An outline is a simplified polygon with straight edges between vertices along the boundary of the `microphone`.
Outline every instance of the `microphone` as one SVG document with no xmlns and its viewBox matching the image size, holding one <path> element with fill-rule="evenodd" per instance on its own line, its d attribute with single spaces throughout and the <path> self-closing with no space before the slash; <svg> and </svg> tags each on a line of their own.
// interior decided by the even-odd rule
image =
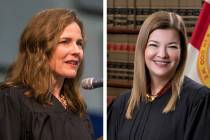
<svg viewBox="0 0 210 140">
<path fill-rule="evenodd" d="M 98 88 L 103 86 L 103 80 L 99 79 L 101 80 L 97 79 L 96 79 L 92 77 L 93 78 L 86 78 L 81 81 L 81 85 L 83 89 L 89 89 L 87 90 Z"/>
</svg>

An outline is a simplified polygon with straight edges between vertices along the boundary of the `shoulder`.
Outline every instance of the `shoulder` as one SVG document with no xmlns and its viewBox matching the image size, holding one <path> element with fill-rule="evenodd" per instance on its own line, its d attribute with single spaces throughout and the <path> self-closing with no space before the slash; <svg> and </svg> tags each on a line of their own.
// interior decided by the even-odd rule
<svg viewBox="0 0 210 140">
<path fill-rule="evenodd" d="M 118 126 L 120 122 L 119 121 L 123 118 L 125 117 L 125 113 L 127 108 L 127 104 L 130 96 L 131 91 L 124 93 L 120 95 L 109 105 L 107 110 L 108 112 L 107 114 L 108 126 L 111 132 L 111 128 L 112 129 L 116 129 L 114 128 Z M 116 130 L 112 130 L 114 131 Z"/>
<path fill-rule="evenodd" d="M 209 97 L 207 96 L 210 96 L 210 89 L 204 85 L 202 85 L 195 81 L 187 77 L 185 77 L 182 90 L 181 95 L 181 96 L 186 97 L 187 97 L 190 102 L 197 102 L 201 100 L 205 100 Z"/>
<path fill-rule="evenodd" d="M 20 98 L 26 90 L 27 89 L 20 86 L 16 86 L 14 87 L 10 87 L 0 90 L 0 99 L 3 100 L 9 100 L 13 102 L 18 102 Z"/>
<path fill-rule="evenodd" d="M 18 115 L 20 112 L 22 103 L 21 100 L 21 96 L 19 95 L 23 95 L 24 90 L 22 88 L 16 87 L 7 87 L 9 88 L 1 89 L 0 92 L 0 120 L 3 119 L 5 119 L 9 117 L 18 117 Z"/>
<path fill-rule="evenodd" d="M 199 93 L 197 92 L 204 93 L 209 93 L 210 91 L 210 89 L 204 85 L 201 84 L 193 80 L 188 77 L 185 77 L 183 85 L 183 90 L 188 91 L 193 94 L 194 93 Z"/>
<path fill-rule="evenodd" d="M 206 86 L 202 85 L 188 77 L 185 77 L 184 79 L 183 86 L 184 88 L 188 88 L 194 90 L 200 89 L 201 88 Z"/>
<path fill-rule="evenodd" d="M 122 112 L 122 108 L 124 110 L 126 108 L 128 101 L 130 97 L 131 91 L 127 91 L 127 92 L 120 94 L 112 103 L 109 108 L 112 108 L 112 110 L 120 111 L 121 110 Z"/>
<path fill-rule="evenodd" d="M 20 94 L 24 93 L 27 89 L 25 87 L 21 86 L 14 86 L 12 87 L 8 87 L 4 89 L 1 89 L 0 91 L 0 95 L 11 96 L 18 96 Z"/>
</svg>

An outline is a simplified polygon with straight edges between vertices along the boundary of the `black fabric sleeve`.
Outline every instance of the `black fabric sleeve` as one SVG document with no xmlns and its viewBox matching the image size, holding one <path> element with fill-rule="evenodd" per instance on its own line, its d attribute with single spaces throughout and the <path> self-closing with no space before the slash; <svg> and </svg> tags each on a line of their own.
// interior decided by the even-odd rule
<svg viewBox="0 0 210 140">
<path fill-rule="evenodd" d="M 191 106 L 189 110 L 190 113 L 189 114 L 185 133 L 184 140 L 210 140 L 210 89 L 206 88 L 207 87 L 203 87 L 199 89 L 197 93 L 197 96 L 194 97 L 194 101 Z"/>
<path fill-rule="evenodd" d="M 127 106 L 127 101 L 130 95 L 130 93 L 127 93 L 120 95 L 120 97 L 119 97 L 111 103 L 108 107 L 107 120 L 108 118 L 107 123 L 108 121 L 107 126 L 107 140 L 116 140 L 117 138 L 118 129 L 120 122 L 120 120 L 124 118 L 125 116 L 126 104 Z"/>
<path fill-rule="evenodd" d="M 10 90 L 12 89 L 8 89 L 0 92 L 0 138 L 3 140 L 20 140 L 21 136 L 21 122 L 20 109 L 20 105 L 18 99 L 18 97 Z M 15 95 L 12 95 L 13 94 Z"/>
<path fill-rule="evenodd" d="M 84 122 L 88 130 L 92 140 L 96 139 L 95 138 L 95 135 L 92 122 L 89 115 L 87 114 L 85 114 L 84 118 Z"/>
<path fill-rule="evenodd" d="M 107 127 L 107 131 L 108 129 L 107 134 L 108 134 L 107 137 L 108 140 L 115 140 L 116 138 L 117 125 L 117 121 L 119 117 L 117 114 L 119 114 L 116 109 L 115 109 L 113 104 L 115 103 L 113 101 L 108 107 L 108 113 L 107 117 L 108 121 L 106 122 L 108 122 Z"/>
</svg>

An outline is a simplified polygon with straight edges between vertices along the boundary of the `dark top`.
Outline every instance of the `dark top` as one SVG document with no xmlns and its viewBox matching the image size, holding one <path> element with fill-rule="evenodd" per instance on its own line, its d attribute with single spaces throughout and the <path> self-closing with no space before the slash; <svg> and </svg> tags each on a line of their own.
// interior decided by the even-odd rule
<svg viewBox="0 0 210 140">
<path fill-rule="evenodd" d="M 130 93 L 123 94 L 118 98 L 109 106 L 108 111 L 108 140 L 210 140 L 210 89 L 206 87 L 200 85 L 188 78 L 185 78 L 182 90 L 179 98 L 178 99 L 175 111 L 167 113 L 162 113 L 163 110 L 169 99 L 171 95 L 171 87 L 161 96 L 157 98 L 152 102 L 141 102 L 138 107 L 135 108 L 134 113 L 131 120 L 125 119 L 125 114 L 127 107 L 127 103 L 130 96 Z"/>
<path fill-rule="evenodd" d="M 44 106 L 36 102 L 34 99 L 26 97 L 23 93 L 27 90 L 23 88 L 12 87 L 14 88 L 9 88 L 4 90 L 0 92 L 0 139 L 3 140 L 93 140 L 93 130 L 88 115 L 82 118 L 78 115 L 67 111 L 63 108 L 62 104 L 52 95 L 52 106 Z"/>
</svg>

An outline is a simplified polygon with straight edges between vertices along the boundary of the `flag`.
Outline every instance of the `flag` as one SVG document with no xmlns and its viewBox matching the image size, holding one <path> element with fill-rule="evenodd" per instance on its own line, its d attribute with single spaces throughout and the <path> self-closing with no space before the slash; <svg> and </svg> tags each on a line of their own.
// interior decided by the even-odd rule
<svg viewBox="0 0 210 140">
<path fill-rule="evenodd" d="M 201 9 L 196 25 L 192 34 L 191 39 L 188 45 L 188 60 L 186 72 L 186 75 L 196 81 L 200 83 L 209 87 L 210 87 L 210 0 L 205 0 Z"/>
</svg>

